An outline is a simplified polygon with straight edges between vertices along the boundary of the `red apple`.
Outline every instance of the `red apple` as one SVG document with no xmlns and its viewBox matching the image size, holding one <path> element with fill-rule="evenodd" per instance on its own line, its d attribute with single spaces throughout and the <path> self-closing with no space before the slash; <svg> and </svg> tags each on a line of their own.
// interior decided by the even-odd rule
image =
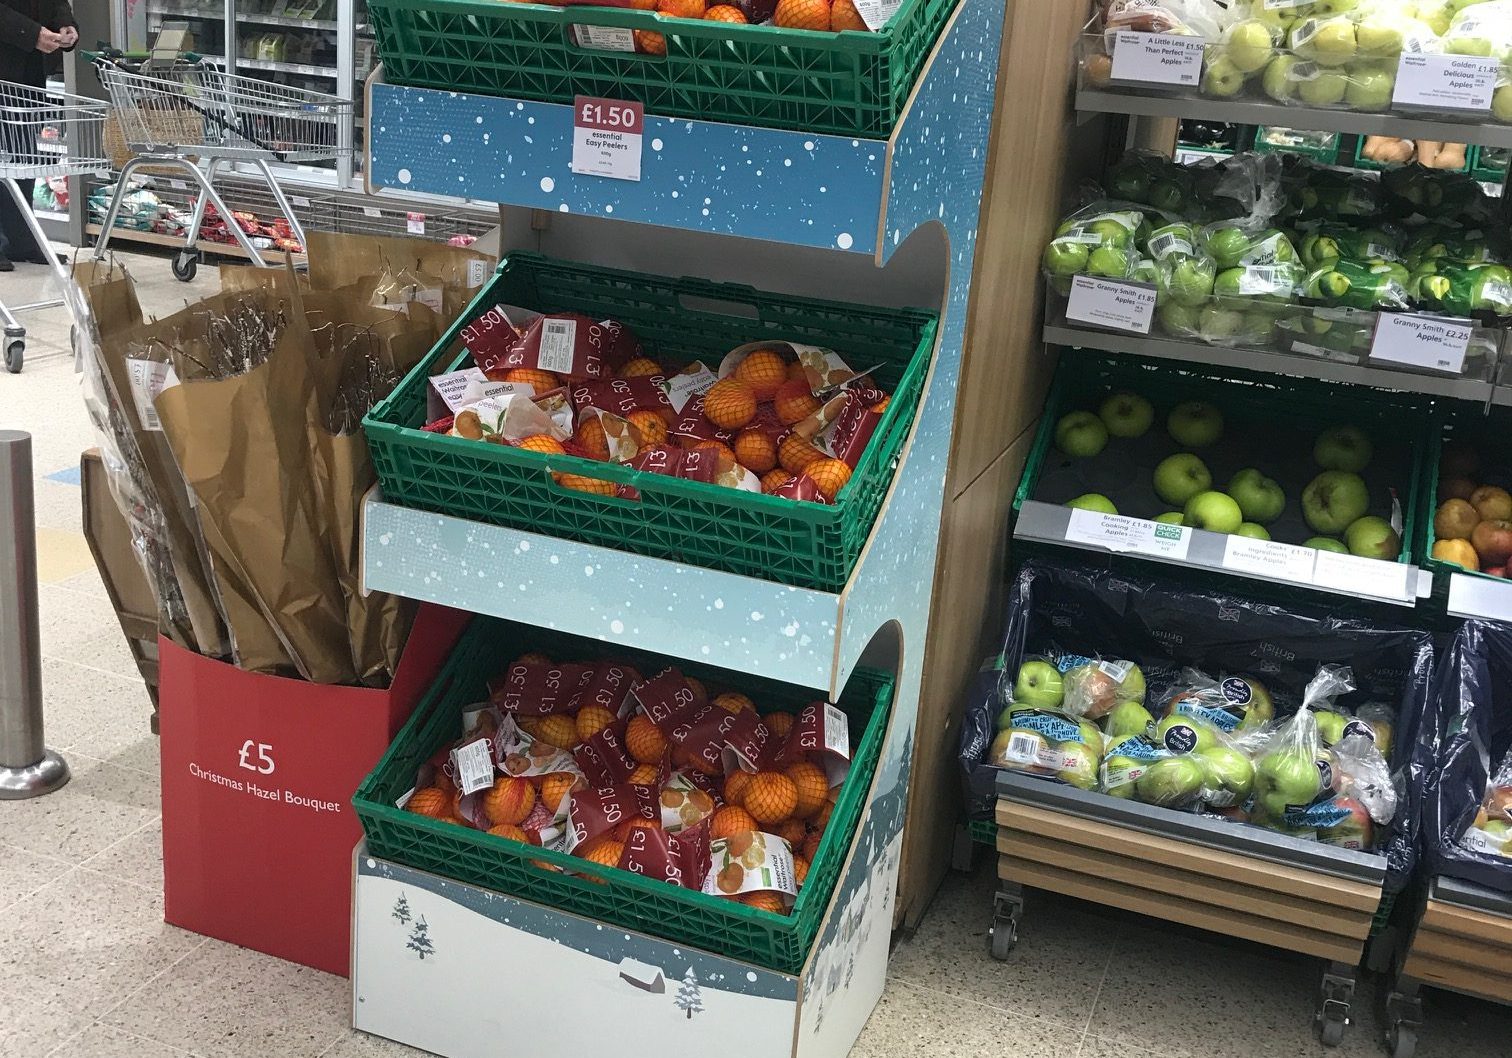
<svg viewBox="0 0 1512 1058">
<path fill-rule="evenodd" d="M 1442 503 L 1434 517 L 1434 530 L 1436 538 L 1440 540 L 1468 540 L 1475 526 L 1482 518 L 1476 509 L 1469 501 L 1453 498 Z"/>
<path fill-rule="evenodd" d="M 1366 850 L 1372 846 L 1374 823 L 1364 805 L 1352 798 L 1336 797 L 1334 801 L 1335 806 L 1348 812 L 1347 817 L 1333 827 L 1320 827 L 1318 832 L 1319 840 L 1325 843 L 1353 849 Z"/>
<path fill-rule="evenodd" d="M 1481 571 L 1489 575 L 1503 578 L 1507 577 L 1506 567 L 1498 565 L 1490 567 Z"/>
<path fill-rule="evenodd" d="M 1479 455 L 1474 447 L 1464 441 L 1450 440 L 1443 445 L 1440 464 L 1441 474 L 1451 477 L 1472 477 L 1479 468 Z"/>
<path fill-rule="evenodd" d="M 1486 566 L 1506 566 L 1512 557 L 1512 521 L 1498 519 L 1481 521 L 1472 532 L 1471 542 L 1480 558 L 1481 563 Z"/>
<path fill-rule="evenodd" d="M 1512 520 L 1512 495 L 1504 489 L 1494 486 L 1482 486 L 1471 493 L 1470 502 L 1482 519 L 1495 520 Z"/>
<path fill-rule="evenodd" d="M 1459 499 L 1468 501 L 1477 486 L 1472 479 L 1460 477 L 1448 477 L 1440 480 L 1438 488 L 1438 498 L 1440 502 L 1450 499 Z"/>
</svg>

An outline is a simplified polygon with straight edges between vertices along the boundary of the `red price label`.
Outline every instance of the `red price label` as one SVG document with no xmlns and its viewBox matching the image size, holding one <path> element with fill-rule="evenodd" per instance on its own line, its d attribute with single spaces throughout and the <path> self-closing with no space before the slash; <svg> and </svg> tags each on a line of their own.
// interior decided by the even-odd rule
<svg viewBox="0 0 1512 1058">
<path fill-rule="evenodd" d="M 577 96 L 574 104 L 576 113 L 575 120 L 576 127 L 637 134 L 643 133 L 644 117 L 643 103 L 593 97 Z"/>
<path fill-rule="evenodd" d="M 639 181 L 641 177 L 642 135 L 644 124 L 644 112 L 642 103 L 591 97 L 579 96 L 575 98 L 571 166 L 573 173 L 625 180 Z"/>
</svg>

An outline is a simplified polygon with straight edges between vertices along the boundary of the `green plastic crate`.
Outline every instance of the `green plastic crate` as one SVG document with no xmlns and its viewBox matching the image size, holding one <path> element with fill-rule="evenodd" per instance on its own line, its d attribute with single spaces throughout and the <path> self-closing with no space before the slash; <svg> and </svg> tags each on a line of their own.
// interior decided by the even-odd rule
<svg viewBox="0 0 1512 1058">
<path fill-rule="evenodd" d="M 992 820 L 970 820 L 967 825 L 972 840 L 976 843 L 996 848 L 998 828 L 996 823 Z"/>
<path fill-rule="evenodd" d="M 1253 150 L 1258 153 L 1288 153 L 1303 156 L 1322 164 L 1329 165 L 1334 164 L 1339 154 L 1340 149 L 1337 134 L 1327 134 L 1327 143 L 1318 143 L 1308 137 L 1319 135 L 1315 133 L 1298 133 L 1292 142 L 1271 142 L 1265 138 L 1268 130 L 1266 126 L 1258 126 L 1255 131 Z M 1293 133 L 1291 129 L 1274 129 L 1281 133 Z"/>
<path fill-rule="evenodd" d="M 1437 508 L 1443 443 L 1448 440 L 1457 439 L 1469 441 L 1488 453 L 1488 459 L 1505 458 L 1512 449 L 1512 409 L 1498 405 L 1485 409 L 1475 403 L 1442 401 L 1437 403 L 1425 459 L 1426 463 L 1418 521 L 1421 538 L 1416 546 L 1423 557 L 1422 566 L 1433 571 L 1441 589 L 1447 586 L 1447 576 L 1456 573 L 1491 580 L 1505 579 L 1432 557 L 1432 549 L 1437 540 L 1434 528 L 1434 518 Z M 1512 476 L 1492 474 L 1489 479 L 1476 482 L 1512 487 Z"/>
<path fill-rule="evenodd" d="M 1362 152 L 1366 141 L 1366 136 L 1357 136 L 1352 164 L 1357 169 L 1379 171 L 1389 169 L 1396 169 L 1412 163 L 1383 163 L 1364 157 Z M 1467 147 L 1466 154 L 1466 163 L 1452 172 L 1469 173 L 1473 171 L 1476 147 Z"/>
<path fill-rule="evenodd" d="M 1313 436 L 1331 424 L 1354 424 L 1367 432 L 1376 446 L 1376 463 L 1388 449 L 1404 464 L 1407 480 L 1395 483 L 1403 520 L 1400 562 L 1411 563 L 1421 516 L 1419 494 L 1428 477 L 1425 462 L 1431 419 L 1430 402 L 1417 395 L 1234 369 L 1209 368 L 1069 348 L 1064 352 L 1047 400 L 1040 427 L 1012 503 L 1015 514 L 1034 496 L 1054 443 L 1055 425 L 1064 414 L 1074 410 L 1094 410 L 1104 396 L 1122 390 L 1144 395 L 1156 406 L 1156 420 L 1150 431 L 1163 433 L 1166 413 L 1178 403 L 1194 400 L 1210 401 L 1225 413 L 1227 435 L 1240 422 L 1254 430 L 1254 460 L 1264 464 L 1268 445 L 1301 433 L 1309 454 Z M 1287 491 L 1287 513 L 1298 510 L 1301 492 Z M 1142 468 L 1144 474 L 1153 474 L 1154 465 Z M 1215 489 L 1226 483 L 1215 479 Z"/>
<path fill-rule="evenodd" d="M 402 505 L 836 593 L 850 576 L 888 489 L 918 407 L 934 343 L 937 317 L 921 310 L 869 308 L 756 291 L 749 286 L 660 277 L 559 261 L 524 253 L 511 255 L 433 350 L 363 422 L 385 499 Z M 699 358 L 715 368 L 727 352 L 749 340 L 787 339 L 836 349 L 856 368 L 879 365 L 873 376 L 892 398 L 852 475 L 832 504 L 802 502 L 631 469 L 626 465 L 489 444 L 423 431 L 428 377 L 467 363 L 458 337 L 465 324 L 498 302 L 544 311 L 571 310 L 624 322 L 639 336 L 649 355 L 677 366 Z M 639 501 L 563 489 L 550 474 L 563 471 L 636 487 Z"/>
<path fill-rule="evenodd" d="M 1481 146 L 1474 146 L 1469 149 L 1472 153 L 1469 158 L 1469 170 L 1473 178 L 1479 181 L 1499 184 L 1503 184 L 1507 178 L 1509 157 L 1512 157 L 1512 149 Z"/>
<path fill-rule="evenodd" d="M 800 707 L 815 699 L 813 692 L 765 678 L 739 675 L 561 633 L 490 618 L 475 618 L 431 689 L 352 801 L 376 856 L 628 929 L 637 930 L 792 975 L 801 971 L 825 915 L 875 775 L 892 704 L 893 676 L 876 670 L 856 669 L 837 703 L 850 720 L 853 762 L 805 882 L 789 915 L 780 915 L 574 857 L 404 811 L 395 805 L 412 787 L 419 767 L 439 748 L 462 736 L 461 710 L 487 698 L 486 681 L 522 652 L 538 650 L 556 658 L 578 660 L 609 658 L 628 661 L 650 676 L 670 664 L 715 686 L 735 684 L 763 707 Z M 541 862 L 591 877 L 560 873 L 537 864 Z"/>
<path fill-rule="evenodd" d="M 368 12 L 389 83 L 569 104 L 577 94 L 638 101 L 652 114 L 882 139 L 888 138 L 956 0 L 907 0 L 879 32 L 824 32 L 669 18 L 649 11 L 597 6 L 562 7 L 494 0 L 369 0 Z M 661 33 L 667 42 L 665 56 L 586 48 L 575 43 L 574 25 L 617 27 Z"/>
</svg>

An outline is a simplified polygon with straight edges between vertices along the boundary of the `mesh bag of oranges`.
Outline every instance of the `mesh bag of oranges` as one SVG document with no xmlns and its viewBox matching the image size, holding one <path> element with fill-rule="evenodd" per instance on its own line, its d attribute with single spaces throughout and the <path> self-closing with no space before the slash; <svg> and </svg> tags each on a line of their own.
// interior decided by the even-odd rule
<svg viewBox="0 0 1512 1058">
<path fill-rule="evenodd" d="M 830 32 L 846 31 L 871 32 L 885 24 L 899 4 L 864 0 L 859 7 L 851 0 L 719 0 L 713 4 L 705 0 L 630 0 L 622 6 L 653 11 L 666 17 L 726 23 L 733 25 L 770 25 L 783 28 Z M 635 52 L 653 55 L 666 55 L 665 35 L 656 31 L 634 30 L 632 37 Z M 588 31 L 589 27 L 577 27 L 576 40 L 581 47 L 607 49 L 621 47 L 623 42 L 618 36 L 602 37 Z M 569 5 L 582 0 L 567 0 Z"/>
<path fill-rule="evenodd" d="M 495 305 L 460 332 L 475 365 L 431 381 L 434 389 L 462 395 L 446 402 L 452 413 L 447 432 L 459 437 L 512 446 L 544 454 L 624 464 L 638 470 L 811 503 L 833 504 L 845 489 L 886 408 L 889 396 L 832 350 L 785 341 L 752 342 L 729 351 L 714 370 L 700 361 L 679 365 L 660 363 L 625 324 L 568 314 L 522 317 L 519 310 Z M 592 474 L 589 468 L 563 460 L 550 474 L 563 489 L 634 500 L 640 498 L 635 487 Z M 711 10 L 740 13 L 736 6 L 719 5 Z"/>
<path fill-rule="evenodd" d="M 436 749 L 417 774 L 414 790 L 403 805 L 408 811 L 506 840 L 566 852 L 585 861 L 584 878 L 602 882 L 604 871 L 622 870 L 787 915 L 814 858 L 850 764 L 849 727 L 844 713 L 828 702 L 814 702 L 797 711 L 762 708 L 739 689 L 711 688 L 671 666 L 648 678 L 628 663 L 605 661 L 562 662 L 527 653 L 489 681 L 490 699 L 465 711 L 462 737 Z"/>
</svg>

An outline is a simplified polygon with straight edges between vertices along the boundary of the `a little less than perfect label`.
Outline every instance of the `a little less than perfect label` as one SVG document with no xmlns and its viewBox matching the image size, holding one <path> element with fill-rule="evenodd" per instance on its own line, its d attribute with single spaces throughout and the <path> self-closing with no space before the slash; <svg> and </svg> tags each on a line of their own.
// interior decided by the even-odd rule
<svg viewBox="0 0 1512 1058">
<path fill-rule="evenodd" d="M 640 181 L 644 122 L 643 103 L 579 96 L 573 102 L 575 107 L 571 169 L 574 173 L 635 181 Z"/>
<path fill-rule="evenodd" d="M 1416 54 L 1404 52 L 1400 57 L 1393 95 L 1394 105 L 1444 110 L 1489 111 L 1501 64 L 1496 59 L 1484 57 L 1440 54 Z"/>
<path fill-rule="evenodd" d="M 1183 526 L 1073 508 L 1065 536 L 1068 541 L 1090 544 L 1118 552 L 1131 552 L 1178 560 L 1186 559 L 1190 544 L 1191 530 Z"/>
<path fill-rule="evenodd" d="M 1317 552 L 1313 549 L 1277 542 L 1230 535 L 1226 540 L 1222 566 L 1227 569 L 1273 579 L 1301 582 L 1311 582 Z"/>
<path fill-rule="evenodd" d="M 1116 33 L 1111 76 L 1113 80 L 1181 86 L 1196 86 L 1200 81 L 1204 51 L 1203 38 L 1191 36 L 1120 31 Z"/>
<path fill-rule="evenodd" d="M 577 321 L 568 319 L 548 319 L 543 323 L 538 356 L 539 369 L 561 373 L 570 373 L 573 366 L 573 358 Z"/>
<path fill-rule="evenodd" d="M 1348 593 L 1402 601 L 1414 599 L 1416 594 L 1411 590 L 1415 569 L 1402 563 L 1328 551 L 1318 550 L 1312 579 L 1318 586 Z"/>
<path fill-rule="evenodd" d="M 635 52 L 634 32 L 630 28 L 575 24 L 572 28 L 575 40 L 578 46 L 596 50 Z"/>
<path fill-rule="evenodd" d="M 495 772 L 489 738 L 481 738 L 452 752 L 458 786 L 464 796 L 489 787 L 493 784 Z"/>
<path fill-rule="evenodd" d="M 153 402 L 163 390 L 179 382 L 170 363 L 142 359 L 128 358 L 126 362 L 132 396 L 143 430 L 161 432 L 162 427 Z"/>
<path fill-rule="evenodd" d="M 1369 355 L 1371 360 L 1386 362 L 1459 374 L 1462 370 L 1472 332 L 1470 320 L 1432 317 L 1407 314 L 1381 313 L 1378 318 Z"/>
<path fill-rule="evenodd" d="M 1077 275 L 1073 280 L 1066 312 L 1068 320 L 1142 334 L 1149 334 L 1156 302 L 1156 290 L 1153 285 L 1122 282 Z"/>
</svg>

